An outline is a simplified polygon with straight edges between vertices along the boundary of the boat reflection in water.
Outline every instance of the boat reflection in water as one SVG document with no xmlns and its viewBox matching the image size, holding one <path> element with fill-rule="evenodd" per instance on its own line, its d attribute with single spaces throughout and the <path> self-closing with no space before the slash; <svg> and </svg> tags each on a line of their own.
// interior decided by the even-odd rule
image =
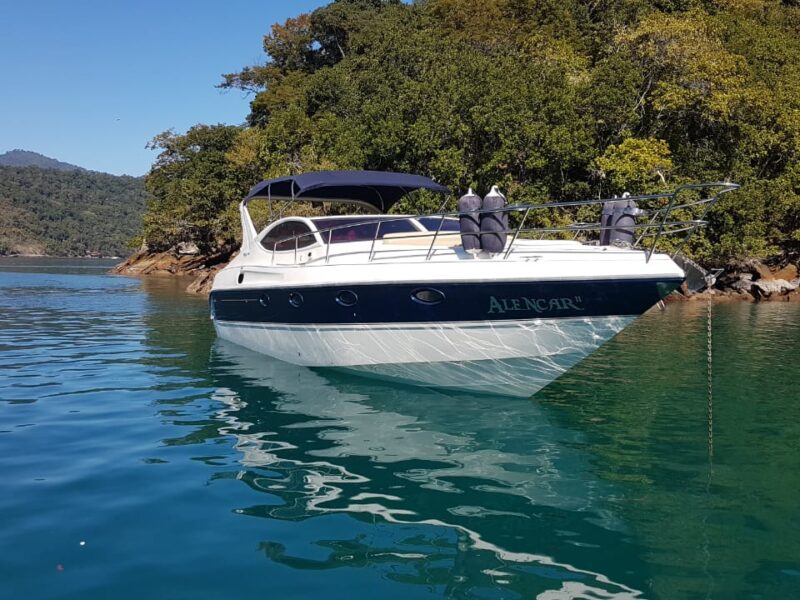
<svg viewBox="0 0 800 600">
<path fill-rule="evenodd" d="M 355 378 L 329 371 L 317 371 L 272 359 L 219 339 L 211 351 L 216 390 L 212 397 L 225 405 L 215 417 L 224 423 L 219 433 L 236 438 L 235 447 L 241 454 L 241 471 L 217 476 L 235 477 L 269 498 L 264 504 L 236 509 L 238 513 L 300 523 L 315 517 L 305 543 L 297 529 L 289 542 L 264 541 L 261 548 L 271 560 L 299 569 L 327 569 L 345 566 L 378 568 L 390 580 L 441 587 L 449 594 L 480 594 L 501 587 L 523 597 L 560 598 L 585 597 L 620 598 L 641 596 L 629 580 L 632 572 L 617 565 L 639 563 L 628 545 L 622 525 L 602 508 L 602 499 L 614 493 L 610 484 L 592 477 L 589 458 L 581 449 L 581 435 L 550 424 L 542 406 L 523 400 L 498 403 L 496 398 L 460 393 L 451 394 Z M 566 553 L 582 566 L 575 566 L 557 558 Z M 326 533 L 335 539 L 319 541 Z"/>
</svg>

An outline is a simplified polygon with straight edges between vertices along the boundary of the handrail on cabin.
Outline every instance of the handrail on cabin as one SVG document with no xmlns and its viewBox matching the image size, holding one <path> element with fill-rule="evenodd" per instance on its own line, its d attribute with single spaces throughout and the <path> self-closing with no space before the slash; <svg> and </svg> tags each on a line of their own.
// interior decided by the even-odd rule
<svg viewBox="0 0 800 600">
<path fill-rule="evenodd" d="M 663 235 L 688 232 L 672 255 L 676 256 L 696 229 L 707 224 L 705 217 L 721 195 L 739 189 L 739 184 L 727 182 L 711 182 L 707 183 L 682 185 L 670 192 L 623 197 L 626 201 L 641 202 L 651 200 L 668 199 L 667 206 L 653 209 L 639 209 L 638 214 L 651 215 L 649 222 L 626 225 L 626 229 L 641 230 L 641 234 L 631 246 L 636 249 L 645 238 L 654 238 L 652 244 L 645 250 L 648 263 Z M 566 226 L 525 228 L 524 225 L 531 211 L 549 209 L 601 205 L 621 198 L 608 198 L 588 200 L 564 201 L 542 204 L 509 205 L 497 208 L 477 211 L 481 214 L 506 213 L 523 213 L 519 225 L 513 228 L 490 232 L 494 234 L 512 234 L 512 238 L 503 254 L 503 260 L 508 259 L 520 234 L 525 233 L 538 233 L 543 234 L 570 232 L 580 233 L 618 229 L 615 225 L 603 226 L 599 223 L 574 223 Z M 333 231 L 375 224 L 375 231 L 370 248 L 368 262 L 372 262 L 376 253 L 375 248 L 382 224 L 403 221 L 413 218 L 440 218 L 436 231 L 423 231 L 406 236 L 410 239 L 432 237 L 426 256 L 427 261 L 432 257 L 437 239 L 441 233 L 445 218 L 456 218 L 462 215 L 460 211 L 431 213 L 415 216 L 402 216 L 367 220 L 333 226 L 283 238 L 273 243 L 273 258 L 279 244 L 294 240 L 294 262 L 296 266 L 300 238 L 328 234 L 325 263 L 329 262 Z M 713 196 L 675 205 L 680 194 L 687 191 L 721 187 Z M 691 208 L 704 205 L 704 209 L 699 219 L 679 220 L 667 220 L 674 211 Z M 647 231 L 655 228 L 655 232 Z"/>
</svg>

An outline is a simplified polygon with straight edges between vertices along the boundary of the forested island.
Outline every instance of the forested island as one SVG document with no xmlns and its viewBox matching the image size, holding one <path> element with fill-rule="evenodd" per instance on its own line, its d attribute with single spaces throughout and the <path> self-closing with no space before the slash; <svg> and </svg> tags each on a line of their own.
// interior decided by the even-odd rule
<svg viewBox="0 0 800 600">
<path fill-rule="evenodd" d="M 74 257 L 91 256 L 125 256 L 131 252 L 131 239 L 140 231 L 146 196 L 143 179 L 95 172 L 29 151 L 14 150 L 0 156 L 0 256 L 12 254 L 66 256 Z"/>
<path fill-rule="evenodd" d="M 706 266 L 724 266 L 755 258 L 781 268 L 797 263 L 800 245 L 800 7 L 796 1 L 604 0 L 423 0 L 408 5 L 397 0 L 340 0 L 273 26 L 264 38 L 265 62 L 224 76 L 220 88 L 253 93 L 250 113 L 244 126 L 197 125 L 183 135 L 167 130 L 150 143 L 160 153 L 145 181 L 150 197 L 144 219 L 142 261 L 189 243 L 199 251 L 190 267 L 207 267 L 225 260 L 236 250 L 239 237 L 237 203 L 253 184 L 265 178 L 321 169 L 376 169 L 425 174 L 461 193 L 470 185 L 484 192 L 497 183 L 513 203 L 553 201 L 667 190 L 686 182 L 730 180 L 743 184 L 740 190 L 725 197 L 709 215 L 710 226 L 692 240 L 687 253 Z"/>
<path fill-rule="evenodd" d="M 37 167 L 42 169 L 46 169 L 66 171 L 86 171 L 82 167 L 68 163 L 31 151 L 19 149 L 13 149 L 0 155 L 0 166 L 5 167 Z"/>
</svg>

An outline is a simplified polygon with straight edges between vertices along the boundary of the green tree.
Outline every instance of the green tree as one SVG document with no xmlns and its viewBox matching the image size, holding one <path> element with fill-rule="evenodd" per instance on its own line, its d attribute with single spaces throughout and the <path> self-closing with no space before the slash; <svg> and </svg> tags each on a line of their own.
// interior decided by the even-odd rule
<svg viewBox="0 0 800 600">
<path fill-rule="evenodd" d="M 162 132 L 148 146 L 161 151 L 146 180 L 146 187 L 152 196 L 144 222 L 144 239 L 152 249 L 164 250 L 182 241 L 195 242 L 202 251 L 209 252 L 225 245 L 233 243 L 237 232 L 235 221 L 231 220 L 228 208 L 236 203 L 246 190 L 248 185 L 226 157 L 241 130 L 239 127 L 220 125 L 212 126 L 198 125 L 193 127 L 184 135 L 178 135 L 171 131 Z"/>
<path fill-rule="evenodd" d="M 669 147 L 665 141 L 651 138 L 645 139 L 628 138 L 618 145 L 609 146 L 602 155 L 595 160 L 601 178 L 608 178 L 615 193 L 636 190 L 642 193 L 648 193 L 664 189 L 668 177 L 672 169 L 672 164 Z"/>
<path fill-rule="evenodd" d="M 756 255 L 784 259 L 798 256 L 800 133 L 800 8 L 774 0 L 735 0 L 722 4 L 705 0 L 604 0 L 587 4 L 576 0 L 424 0 L 410 4 L 391 0 L 340 0 L 275 25 L 264 38 L 266 62 L 224 76 L 221 86 L 254 93 L 246 128 L 197 126 L 182 136 L 170 133 L 157 137 L 153 145 L 162 151 L 147 182 L 154 196 L 146 222 L 147 240 L 164 248 L 186 237 L 207 248 L 232 243 L 236 235 L 235 205 L 242 193 L 260 178 L 328 168 L 393 170 L 426 174 L 460 192 L 470 185 L 482 192 L 499 183 L 513 202 L 558 200 L 660 189 L 688 181 L 733 180 L 744 184 L 740 192 L 727 196 L 708 216 L 710 228 L 687 249 L 698 258 L 717 265 L 733 257 Z M 532 216 L 542 225 L 561 223 L 571 216 L 565 211 L 557 217 Z M 432 208 L 422 197 L 406 201 L 399 209 Z"/>
</svg>

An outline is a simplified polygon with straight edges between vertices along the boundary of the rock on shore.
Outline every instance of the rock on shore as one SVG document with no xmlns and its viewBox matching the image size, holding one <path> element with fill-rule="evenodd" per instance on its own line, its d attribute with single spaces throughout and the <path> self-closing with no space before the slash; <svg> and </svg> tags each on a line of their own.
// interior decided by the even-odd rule
<svg viewBox="0 0 800 600">
<path fill-rule="evenodd" d="M 162 252 L 151 252 L 145 246 L 111 271 L 118 274 L 133 275 L 194 276 L 194 280 L 187 288 L 187 292 L 207 295 L 210 291 L 215 274 L 230 261 L 236 253 L 229 249 L 224 249 L 218 252 L 208 255 L 201 254 L 194 244 L 180 244 L 176 247 Z"/>
<path fill-rule="evenodd" d="M 719 301 L 734 300 L 751 302 L 774 301 L 800 302 L 800 281 L 797 264 L 787 263 L 771 267 L 755 259 L 740 262 L 730 263 L 718 278 L 714 287 L 698 293 L 689 293 L 685 287 L 677 294 L 673 294 L 669 300 L 694 300 L 712 298 Z"/>
</svg>

